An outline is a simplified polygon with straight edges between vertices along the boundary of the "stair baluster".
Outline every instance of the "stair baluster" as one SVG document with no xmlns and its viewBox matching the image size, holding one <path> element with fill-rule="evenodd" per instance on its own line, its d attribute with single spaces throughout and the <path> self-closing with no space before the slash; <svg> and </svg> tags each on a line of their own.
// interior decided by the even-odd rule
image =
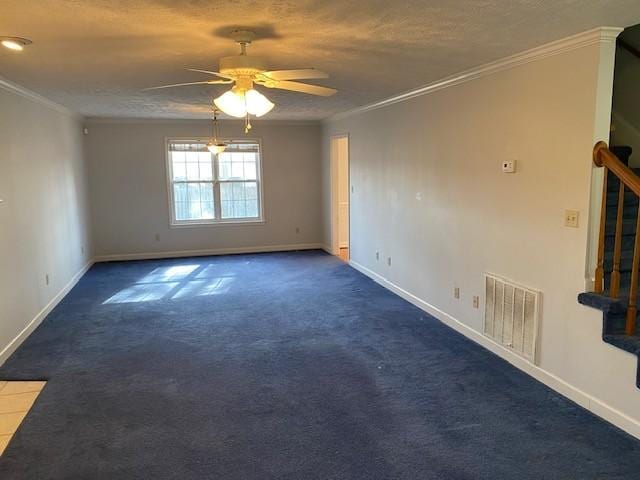
<svg viewBox="0 0 640 480">
<path fill-rule="evenodd" d="M 606 203 L 608 190 L 608 169 L 605 165 L 603 176 L 603 190 L 601 206 L 601 211 L 598 248 L 597 259 L 597 265 L 595 275 L 594 289 L 595 293 L 602 294 L 604 290 L 604 267 L 605 245 L 606 210 Z"/>
<path fill-rule="evenodd" d="M 596 166 L 604 168 L 603 194 L 599 236 L 598 253 L 594 289 L 596 293 L 602 294 L 605 290 L 604 279 L 605 273 L 604 269 L 606 225 L 606 201 L 609 171 L 619 180 L 620 185 L 618 193 L 618 199 L 614 239 L 613 265 L 609 283 L 608 296 L 615 299 L 620 295 L 620 271 L 625 189 L 634 193 L 636 197 L 640 197 L 640 178 L 613 153 L 609 149 L 605 142 L 599 142 L 594 146 L 593 159 Z M 627 309 L 625 320 L 625 334 L 634 336 L 636 332 L 637 301 L 640 259 L 640 208 L 636 215 L 636 225 L 631 273 L 631 279 Z"/>
<path fill-rule="evenodd" d="M 631 276 L 631 283 L 630 288 L 629 303 L 627 311 L 625 327 L 625 333 L 628 335 L 634 335 L 636 330 L 637 304 L 638 276 L 638 268 L 640 261 L 640 210 L 639 208 L 636 221 L 636 228 Z"/>
<path fill-rule="evenodd" d="M 624 196 L 624 183 L 620 180 L 619 186 L 616 223 L 613 260 L 613 265 L 610 284 L 610 296 L 613 298 L 618 298 L 620 286 L 620 271 L 621 249 L 623 222 Z"/>
</svg>

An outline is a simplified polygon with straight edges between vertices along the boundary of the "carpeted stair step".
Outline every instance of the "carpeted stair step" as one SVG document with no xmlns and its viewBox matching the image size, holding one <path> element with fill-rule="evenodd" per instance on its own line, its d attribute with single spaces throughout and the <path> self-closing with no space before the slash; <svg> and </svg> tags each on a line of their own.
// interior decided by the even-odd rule
<svg viewBox="0 0 640 480">
<path fill-rule="evenodd" d="M 620 182 L 618 178 L 613 174 L 611 173 L 610 172 L 607 178 L 607 189 L 609 192 L 613 190 L 617 192 L 618 186 Z M 640 176 L 640 168 L 632 167 L 631 169 L 633 173 L 637 174 L 636 175 Z"/>
<path fill-rule="evenodd" d="M 613 188 L 617 189 L 618 186 L 620 181 L 616 175 L 610 172 L 609 173 L 607 177 L 607 189 L 609 192 Z M 636 167 L 630 167 L 630 170 L 636 174 L 636 175 L 640 176 L 640 168 Z"/>
<path fill-rule="evenodd" d="M 624 198 L 621 246 L 620 283 L 618 298 L 614 299 L 609 297 L 608 290 L 610 286 L 617 215 L 619 190 L 619 181 L 612 173 L 608 177 L 606 199 L 607 209 L 605 213 L 605 250 L 604 267 L 605 271 L 604 280 L 605 291 L 602 295 L 591 292 L 581 293 L 578 297 L 578 302 L 584 305 L 599 309 L 603 312 L 603 340 L 607 343 L 638 356 L 639 365 L 637 372 L 636 384 L 640 389 L 640 328 L 631 336 L 625 335 L 626 314 L 627 310 L 631 279 L 631 270 L 634 252 L 636 228 L 639 200 L 635 193 L 625 188 Z M 612 152 L 627 165 L 632 151 L 630 147 L 611 147 Z M 630 169 L 640 176 L 640 168 Z M 640 327 L 640 312 L 637 316 Z"/>
<path fill-rule="evenodd" d="M 620 288 L 623 290 L 627 290 L 630 288 L 631 280 L 631 271 L 625 270 L 620 272 Z M 610 284 L 611 273 L 609 269 L 609 271 L 605 270 L 604 281 L 605 289 L 609 290 L 608 289 Z"/>
<path fill-rule="evenodd" d="M 636 355 L 638 358 L 638 366 L 636 376 L 636 386 L 640 389 L 640 337 L 637 330 L 634 335 L 626 335 L 624 331 L 626 314 L 627 298 L 612 299 L 603 294 L 598 294 L 591 292 L 586 292 L 578 295 L 578 302 L 584 305 L 601 310 L 603 313 L 603 330 L 602 337 L 605 342 L 611 345 Z"/>
<path fill-rule="evenodd" d="M 607 190 L 608 194 L 610 194 L 614 192 L 617 194 L 619 187 L 620 183 L 619 179 L 612 174 L 611 173 L 608 177 L 607 182 Z M 640 168 L 632 168 L 631 170 L 636 174 L 640 176 Z M 625 187 L 625 191 L 629 188 Z"/>
<path fill-rule="evenodd" d="M 631 220 L 635 221 L 637 217 L 638 210 L 637 206 L 625 206 L 623 209 L 623 220 Z M 612 222 L 614 226 L 617 218 L 617 207 L 607 210 L 606 220 Z"/>
<path fill-rule="evenodd" d="M 609 191 L 606 198 L 607 202 L 607 215 L 611 215 L 612 213 L 617 211 L 618 197 L 618 190 L 616 187 L 614 191 Z M 637 210 L 638 204 L 638 197 L 635 193 L 630 191 L 626 188 L 624 196 L 624 209 L 626 210 L 630 209 Z"/>
<path fill-rule="evenodd" d="M 633 250 L 622 250 L 620 257 L 620 272 L 632 271 L 631 270 L 633 258 Z M 613 267 L 613 249 L 605 251 L 604 265 L 605 271 L 611 271 Z"/>
<path fill-rule="evenodd" d="M 627 291 L 630 289 L 631 279 L 631 270 L 621 270 L 620 273 L 620 287 L 621 291 Z M 611 276 L 611 271 L 605 271 L 604 280 L 605 291 L 609 289 Z"/>
<path fill-rule="evenodd" d="M 629 202 L 625 201 L 623 208 L 623 218 L 630 218 L 635 219 L 638 211 L 638 202 L 632 203 L 630 200 Z M 614 203 L 607 205 L 606 219 L 615 219 L 617 216 L 617 201 Z"/>
<path fill-rule="evenodd" d="M 621 238 L 621 247 L 622 251 L 633 251 L 635 243 L 635 235 L 623 235 Z M 615 237 L 613 234 L 605 236 L 605 257 L 607 253 L 613 252 L 615 241 Z"/>
<path fill-rule="evenodd" d="M 619 348 L 634 354 L 640 355 L 640 336 L 636 335 L 632 336 L 621 334 L 606 334 L 602 337 L 604 341 Z"/>
<path fill-rule="evenodd" d="M 617 186 L 614 188 L 609 188 L 607 195 L 607 212 L 606 210 L 607 217 L 614 216 L 616 215 L 618 202 L 619 190 Z M 623 196 L 624 204 L 624 211 L 637 211 L 638 208 L 639 198 L 636 194 L 628 189 L 625 189 L 624 198 Z"/>
<path fill-rule="evenodd" d="M 624 334 L 625 328 L 627 307 L 628 305 L 628 292 L 621 292 L 617 299 L 609 297 L 608 292 L 598 294 L 591 292 L 583 293 L 578 296 L 578 300 L 581 304 L 595 308 L 603 312 L 605 321 L 603 325 L 603 334 Z M 640 311 L 636 317 L 640 320 Z"/>
<path fill-rule="evenodd" d="M 633 151 L 632 147 L 625 145 L 618 145 L 614 146 L 609 146 L 610 151 L 620 159 L 624 164 L 628 166 L 630 157 L 632 155 Z"/>
<path fill-rule="evenodd" d="M 635 235 L 636 227 L 636 218 L 623 218 L 622 235 Z M 616 218 L 607 218 L 605 225 L 605 236 L 615 236 Z"/>
<path fill-rule="evenodd" d="M 625 207 L 630 206 L 637 206 L 639 197 L 633 192 L 628 189 L 625 189 L 624 199 Z M 618 195 L 618 190 L 616 187 L 615 190 L 609 190 L 607 194 L 607 208 L 613 205 L 617 207 Z"/>
</svg>

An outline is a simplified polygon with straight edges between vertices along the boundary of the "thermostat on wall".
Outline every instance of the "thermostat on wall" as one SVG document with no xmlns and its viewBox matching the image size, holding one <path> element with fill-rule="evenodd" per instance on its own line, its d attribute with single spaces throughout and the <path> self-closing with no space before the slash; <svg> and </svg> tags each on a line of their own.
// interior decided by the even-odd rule
<svg viewBox="0 0 640 480">
<path fill-rule="evenodd" d="M 515 173 L 516 171 L 516 160 L 507 160 L 502 162 L 502 172 L 505 173 Z"/>
</svg>

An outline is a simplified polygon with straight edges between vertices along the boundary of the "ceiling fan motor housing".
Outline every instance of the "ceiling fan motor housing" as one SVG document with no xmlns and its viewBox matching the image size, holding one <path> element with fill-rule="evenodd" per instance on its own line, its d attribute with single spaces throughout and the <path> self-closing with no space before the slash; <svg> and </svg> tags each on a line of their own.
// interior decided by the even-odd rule
<svg viewBox="0 0 640 480">
<path fill-rule="evenodd" d="M 236 56 L 230 56 L 221 58 L 219 64 L 219 70 L 223 75 L 238 76 L 252 76 L 267 70 L 266 64 L 262 58 L 245 55 L 238 55 Z"/>
</svg>

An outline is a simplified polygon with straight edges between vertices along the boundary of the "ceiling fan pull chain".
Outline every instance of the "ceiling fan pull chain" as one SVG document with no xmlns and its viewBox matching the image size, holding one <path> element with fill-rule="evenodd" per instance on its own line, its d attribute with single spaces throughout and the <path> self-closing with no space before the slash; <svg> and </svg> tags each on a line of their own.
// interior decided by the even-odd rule
<svg viewBox="0 0 640 480">
<path fill-rule="evenodd" d="M 250 120 L 250 116 L 248 112 L 245 118 L 245 134 L 246 134 L 251 130 L 252 126 Z"/>
</svg>

